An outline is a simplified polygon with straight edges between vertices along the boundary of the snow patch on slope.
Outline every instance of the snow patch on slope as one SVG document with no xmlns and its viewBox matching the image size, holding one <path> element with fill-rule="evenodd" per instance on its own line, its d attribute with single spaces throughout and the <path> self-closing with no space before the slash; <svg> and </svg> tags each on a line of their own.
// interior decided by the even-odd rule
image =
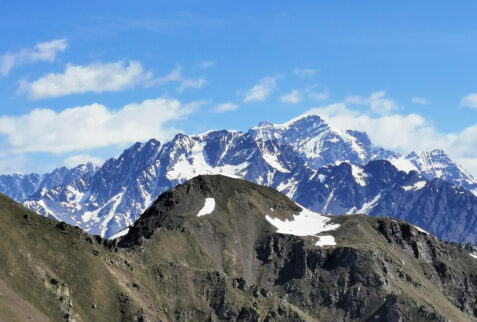
<svg viewBox="0 0 477 322">
<path fill-rule="evenodd" d="M 193 138 L 191 138 L 189 144 L 191 144 L 190 153 L 185 153 L 181 154 L 171 168 L 169 168 L 166 174 L 166 178 L 170 180 L 184 181 L 192 178 L 198 175 L 218 174 L 234 178 L 243 178 L 245 169 L 249 166 L 249 162 L 244 162 L 236 165 L 226 164 L 221 166 L 214 167 L 208 164 L 204 155 L 205 142 L 198 142 Z M 278 170 L 283 172 L 282 170 L 278 169 Z"/>
<path fill-rule="evenodd" d="M 361 214 L 366 214 L 370 212 L 374 207 L 377 203 L 381 197 L 381 194 L 378 194 L 370 201 L 364 203 L 360 209 L 356 211 L 356 213 Z"/>
<path fill-rule="evenodd" d="M 290 173 L 290 171 L 284 168 L 279 162 L 276 155 L 268 154 L 263 154 L 263 159 L 273 168 L 283 173 Z"/>
<path fill-rule="evenodd" d="M 330 218 L 321 215 L 304 208 L 298 215 L 293 215 L 293 220 L 286 219 L 283 221 L 278 218 L 273 218 L 267 215 L 265 219 L 277 229 L 277 233 L 299 236 L 316 236 L 321 239 L 315 244 L 316 246 L 335 245 L 334 237 L 330 236 L 317 236 L 317 234 L 328 231 L 337 229 L 340 225 L 336 224 L 329 224 Z"/>
<path fill-rule="evenodd" d="M 104 237 L 108 229 L 108 225 L 111 220 L 115 217 L 116 211 L 121 202 L 125 192 L 125 189 L 123 188 L 122 192 L 121 192 L 114 197 L 113 197 L 111 202 L 113 203 L 111 210 L 109 212 L 106 217 L 102 222 L 100 226 L 101 228 L 101 236 Z"/>
<path fill-rule="evenodd" d="M 352 174 L 356 182 L 357 183 L 361 186 L 363 187 L 366 185 L 366 181 L 365 180 L 367 176 L 362 168 L 352 164 L 350 164 L 352 169 Z"/>
<path fill-rule="evenodd" d="M 404 186 L 402 187 L 405 191 L 409 191 L 411 190 L 416 191 L 414 190 L 419 190 L 425 187 L 427 183 L 426 181 L 419 181 L 411 185 Z"/>
<path fill-rule="evenodd" d="M 191 146 L 189 158 L 184 154 L 180 155 L 176 163 L 169 170 L 166 176 L 169 180 L 179 180 L 183 178 L 191 178 L 197 175 L 207 173 L 210 167 L 205 160 L 203 153 L 205 143 L 198 143 Z"/>
<path fill-rule="evenodd" d="M 213 212 L 215 208 L 215 199 L 213 198 L 206 198 L 205 201 L 205 203 L 202 209 L 199 211 L 197 215 L 198 217 L 202 216 L 207 215 Z"/>
<path fill-rule="evenodd" d="M 414 227 L 415 228 L 419 231 L 424 233 L 428 235 L 430 235 L 429 232 L 428 232 L 425 230 L 415 225 L 413 225 Z"/>
<path fill-rule="evenodd" d="M 125 235 L 129 232 L 129 228 L 129 227 L 122 230 L 108 238 L 109 239 L 111 240 L 116 239 Z"/>
<path fill-rule="evenodd" d="M 335 238 L 333 236 L 329 235 L 322 235 L 324 236 L 319 236 L 319 240 L 315 243 L 315 246 L 321 246 L 319 247 L 328 246 L 335 246 L 336 244 Z"/>
</svg>

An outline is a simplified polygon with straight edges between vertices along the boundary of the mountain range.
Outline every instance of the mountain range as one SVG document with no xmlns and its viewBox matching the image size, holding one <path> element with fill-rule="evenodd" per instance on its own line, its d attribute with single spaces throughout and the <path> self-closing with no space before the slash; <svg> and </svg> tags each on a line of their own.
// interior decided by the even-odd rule
<svg viewBox="0 0 477 322">
<path fill-rule="evenodd" d="M 39 216 L 0 194 L 0 259 L 0 320 L 12 321 L 288 321 L 477 321 L 477 248 L 444 241 L 406 222 L 388 218 L 355 215 L 327 217 L 305 209 L 274 189 L 254 184 L 248 181 L 215 175 L 196 177 L 165 192 L 128 228 L 109 241 L 87 233 L 77 227 Z"/>
<path fill-rule="evenodd" d="M 154 138 L 144 144 L 136 143 L 116 158 L 109 159 L 100 168 L 91 164 L 81 165 L 72 169 L 60 168 L 46 175 L 31 174 L 25 175 L 16 174 L 0 176 L 0 191 L 18 201 L 39 214 L 78 226 L 92 234 L 97 234 L 107 238 L 133 224 L 161 193 L 199 174 L 221 174 L 236 177 L 275 188 L 311 210 L 322 213 L 336 215 L 361 213 L 373 216 L 390 216 L 408 221 L 446 240 L 477 243 L 477 180 L 454 162 L 441 149 L 423 153 L 411 153 L 405 156 L 373 145 L 366 133 L 352 130 L 341 131 L 330 126 L 317 115 L 307 114 L 283 124 L 262 123 L 246 132 L 224 130 L 189 136 L 181 134 L 162 144 Z"/>
</svg>

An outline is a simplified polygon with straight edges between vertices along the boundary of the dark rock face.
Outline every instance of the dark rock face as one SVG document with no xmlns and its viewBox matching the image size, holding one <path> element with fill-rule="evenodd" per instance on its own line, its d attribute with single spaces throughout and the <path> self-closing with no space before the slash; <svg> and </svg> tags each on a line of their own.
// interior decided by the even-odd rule
<svg viewBox="0 0 477 322">
<path fill-rule="evenodd" d="M 426 278 L 435 282 L 439 287 L 447 298 L 457 307 L 471 316 L 476 317 L 475 309 L 477 306 L 477 276 L 475 269 L 475 264 L 471 262 L 463 262 L 458 259 L 466 256 L 469 252 L 462 244 L 448 244 L 444 247 L 438 242 L 427 234 L 422 232 L 416 233 L 412 226 L 404 222 L 387 221 L 380 218 L 377 223 L 379 232 L 384 236 L 391 245 L 396 245 L 412 256 L 420 260 L 424 263 Z M 469 270 L 474 272 L 469 275 L 461 273 Z"/>
</svg>

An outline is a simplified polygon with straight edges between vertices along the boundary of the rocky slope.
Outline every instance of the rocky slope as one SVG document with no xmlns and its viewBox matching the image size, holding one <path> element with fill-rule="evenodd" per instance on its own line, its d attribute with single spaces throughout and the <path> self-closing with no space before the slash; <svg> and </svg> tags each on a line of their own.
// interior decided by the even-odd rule
<svg viewBox="0 0 477 322">
<path fill-rule="evenodd" d="M 448 240 L 477 242 L 477 228 L 475 198 L 462 191 L 461 187 L 471 188 L 472 177 L 466 174 L 442 153 L 424 154 L 408 158 L 372 145 L 365 133 L 350 130 L 342 131 L 332 128 L 316 115 L 305 115 L 284 124 L 272 124 L 264 122 L 245 133 L 233 131 L 213 131 L 194 136 L 178 135 L 172 140 L 163 144 L 153 139 L 144 144 L 138 143 L 128 149 L 119 157 L 108 160 L 101 168 L 81 167 L 72 170 L 85 169 L 72 176 L 64 167 L 53 173 L 64 173 L 65 180 L 48 181 L 37 175 L 19 177 L 11 176 L 0 177 L 0 190 L 40 214 L 79 226 L 91 233 L 109 237 L 133 223 L 139 216 L 162 192 L 199 174 L 225 174 L 243 178 L 256 183 L 273 187 L 313 210 L 333 214 L 353 213 L 357 212 L 393 216 L 406 219 Z M 366 164 L 375 159 L 389 159 L 395 166 L 408 172 L 413 169 L 418 171 L 423 178 L 418 186 L 412 187 L 400 178 L 406 173 L 398 175 L 395 169 L 386 180 L 379 180 L 375 177 L 388 172 L 389 167 L 385 162 L 368 174 L 365 169 L 370 169 Z M 431 181 L 437 176 L 448 183 L 444 194 L 429 188 L 426 182 Z M 323 182 L 325 176 L 334 182 Z M 332 177 L 323 173 L 333 171 Z M 451 203 L 446 202 L 450 198 L 456 201 Z M 339 166 L 344 161 L 349 166 Z M 313 196 L 309 191 L 317 191 Z"/>
<path fill-rule="evenodd" d="M 245 181 L 219 176 L 200 176 L 164 193 L 121 237 L 111 241 L 88 235 L 79 229 L 36 215 L 5 197 L 0 197 L 0 215 L 3 223 L 0 227 L 0 291 L 0 320 L 81 321 L 325 321 L 477 321 L 477 256 L 461 245 L 443 242 L 403 221 L 358 215 L 326 217 L 305 210 L 277 191 Z"/>
<path fill-rule="evenodd" d="M 387 216 L 408 221 L 446 240 L 477 243 L 477 197 L 465 189 L 455 186 L 441 179 L 434 179 L 430 181 L 414 170 L 407 173 L 398 170 L 387 161 L 370 161 L 364 168 L 346 163 L 322 168 L 304 177 L 292 186 L 293 190 L 291 196 L 297 202 L 317 212 L 329 214 L 367 214 L 373 216 Z"/>
</svg>

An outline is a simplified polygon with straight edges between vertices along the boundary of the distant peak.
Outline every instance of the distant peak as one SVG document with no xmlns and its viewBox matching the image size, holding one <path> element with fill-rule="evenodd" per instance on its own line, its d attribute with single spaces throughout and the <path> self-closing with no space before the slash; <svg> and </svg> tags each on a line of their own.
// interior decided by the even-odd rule
<svg viewBox="0 0 477 322">
<path fill-rule="evenodd" d="M 188 137 L 188 136 L 182 133 L 179 133 L 175 135 L 173 140 L 180 140 L 184 138 Z"/>
<path fill-rule="evenodd" d="M 448 157 L 448 156 L 444 150 L 439 148 L 437 148 L 435 149 L 427 151 L 413 152 L 412 152 L 407 155 L 406 158 L 411 159 L 423 158 L 436 157 Z"/>
<path fill-rule="evenodd" d="M 273 126 L 273 123 L 271 123 L 266 121 L 262 121 L 257 125 L 260 127 L 266 127 Z"/>
<path fill-rule="evenodd" d="M 154 146 L 156 145 L 160 145 L 160 143 L 157 139 L 153 138 L 149 140 L 146 144 L 146 145 L 150 145 Z"/>
<path fill-rule="evenodd" d="M 428 154 L 436 156 L 447 156 L 447 155 L 443 149 L 436 148 L 438 149 L 434 149 L 428 152 Z"/>
<path fill-rule="evenodd" d="M 98 166 L 91 162 L 84 162 L 86 163 L 82 163 L 73 168 L 74 169 L 82 170 L 87 169 L 94 169 L 98 168 Z"/>
<path fill-rule="evenodd" d="M 413 151 L 411 152 L 404 158 L 409 159 L 415 159 L 419 158 L 419 155 L 415 152 Z"/>
<path fill-rule="evenodd" d="M 305 113 L 283 124 L 287 124 L 289 125 L 297 123 L 304 123 L 302 122 L 311 123 L 316 123 L 316 122 L 320 123 L 324 122 L 322 118 L 319 115 L 311 113 Z"/>
<path fill-rule="evenodd" d="M 169 143 L 173 145 L 180 145 L 185 144 L 194 140 L 197 140 L 198 137 L 197 136 L 193 136 L 191 137 L 187 135 L 182 133 L 179 133 L 174 136 L 174 137 Z"/>
</svg>

